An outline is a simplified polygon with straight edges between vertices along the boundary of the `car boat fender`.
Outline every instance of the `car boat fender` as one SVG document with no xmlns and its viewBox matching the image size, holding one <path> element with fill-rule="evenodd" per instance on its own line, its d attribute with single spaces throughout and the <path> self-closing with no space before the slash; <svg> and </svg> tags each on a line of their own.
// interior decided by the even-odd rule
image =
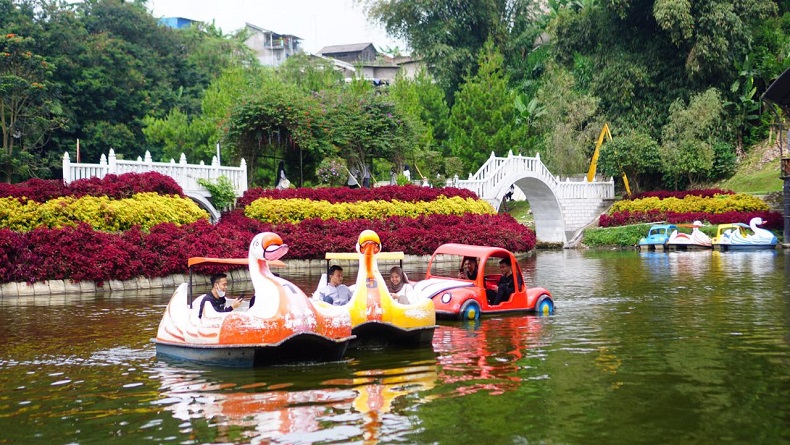
<svg viewBox="0 0 790 445">
<path fill-rule="evenodd" d="M 464 302 L 459 313 L 460 320 L 478 320 L 480 316 L 481 309 L 479 304 L 475 299 L 469 299 Z"/>
<path fill-rule="evenodd" d="M 539 297 L 535 306 L 535 312 L 539 315 L 552 315 L 554 312 L 554 305 L 553 301 L 549 295 L 544 294 Z"/>
</svg>

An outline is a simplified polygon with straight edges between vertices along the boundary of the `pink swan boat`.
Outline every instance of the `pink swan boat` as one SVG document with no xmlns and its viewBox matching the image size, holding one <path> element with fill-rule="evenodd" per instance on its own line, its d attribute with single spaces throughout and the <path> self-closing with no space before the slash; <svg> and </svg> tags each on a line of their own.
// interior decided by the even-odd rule
<svg viewBox="0 0 790 445">
<path fill-rule="evenodd" d="M 678 227 L 692 227 L 692 233 L 690 234 L 683 233 L 675 230 L 671 233 L 666 245 L 669 250 L 707 249 L 712 248 L 712 241 L 710 237 L 698 229 L 704 225 L 699 221 L 695 221 L 691 224 L 677 224 Z"/>
<path fill-rule="evenodd" d="M 157 356 L 218 366 L 245 367 L 292 363 L 338 361 L 344 356 L 349 343 L 354 337 L 351 332 L 351 321 L 347 310 L 334 307 L 318 307 L 294 284 L 273 274 L 269 268 L 269 263 L 276 263 L 289 250 L 276 233 L 264 232 L 255 236 L 251 242 L 247 259 L 189 258 L 190 282 L 181 284 L 172 296 L 160 323 L 155 341 Z M 210 304 L 205 304 L 202 319 L 198 315 L 200 304 L 193 304 L 190 286 L 192 266 L 200 264 L 248 264 L 251 279 L 255 290 L 254 301 L 248 308 L 243 306 L 231 312 L 216 312 Z"/>
</svg>

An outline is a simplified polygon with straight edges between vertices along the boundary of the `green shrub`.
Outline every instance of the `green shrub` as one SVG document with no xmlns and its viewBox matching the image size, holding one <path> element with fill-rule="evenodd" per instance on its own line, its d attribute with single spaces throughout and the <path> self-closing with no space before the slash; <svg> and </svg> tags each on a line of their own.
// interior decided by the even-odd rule
<svg viewBox="0 0 790 445">
<path fill-rule="evenodd" d="M 584 244 L 591 247 L 604 246 L 620 246 L 624 247 L 637 245 L 640 239 L 646 236 L 651 224 L 638 224 L 636 225 L 622 226 L 607 228 L 592 228 L 584 230 Z"/>
<path fill-rule="evenodd" d="M 197 179 L 198 184 L 210 191 L 212 204 L 218 209 L 223 209 L 230 208 L 236 201 L 235 189 L 230 179 L 223 175 L 218 177 L 216 181 L 201 178 Z"/>
</svg>

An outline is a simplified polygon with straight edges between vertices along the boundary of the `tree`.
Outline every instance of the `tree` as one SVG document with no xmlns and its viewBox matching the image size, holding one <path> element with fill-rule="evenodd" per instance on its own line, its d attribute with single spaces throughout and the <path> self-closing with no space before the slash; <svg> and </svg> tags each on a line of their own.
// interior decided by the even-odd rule
<svg viewBox="0 0 790 445">
<path fill-rule="evenodd" d="M 200 104 L 200 113 L 189 115 L 176 106 L 163 118 L 156 118 L 150 115 L 143 118 L 143 130 L 147 143 L 161 148 L 163 160 L 177 159 L 183 152 L 190 162 L 203 161 L 210 164 L 216 145 L 225 137 L 223 123 L 227 121 L 233 107 L 247 98 L 255 95 L 257 90 L 267 82 L 274 82 L 274 73 L 271 69 L 256 67 L 247 68 L 240 66 L 231 66 L 221 71 L 220 75 L 206 89 Z"/>
<path fill-rule="evenodd" d="M 417 141 L 409 119 L 404 119 L 400 114 L 395 104 L 386 97 L 371 90 L 366 90 L 359 87 L 353 89 L 353 84 L 339 92 L 328 93 L 320 98 L 322 105 L 328 108 L 325 117 L 330 144 L 335 147 L 339 156 L 347 161 L 348 165 L 362 171 L 373 164 L 373 160 L 393 160 L 401 153 L 409 153 Z"/>
<path fill-rule="evenodd" d="M 528 28 L 523 24 L 537 19 L 537 2 L 530 0 L 482 1 L 430 0 L 417 2 L 412 0 L 357 0 L 366 5 L 368 16 L 374 21 L 382 24 L 388 33 L 406 41 L 416 55 L 423 58 L 445 91 L 449 104 L 454 101 L 453 95 L 469 70 L 475 67 L 476 56 L 488 40 L 492 40 L 494 45 L 508 53 L 524 57 L 524 48 L 531 48 L 531 42 L 511 38 Z"/>
<path fill-rule="evenodd" d="M 46 159 L 42 160 L 40 150 L 48 139 L 52 131 L 63 126 L 60 104 L 52 93 L 51 77 L 54 67 L 41 56 L 30 51 L 35 44 L 32 38 L 9 33 L 0 36 L 0 116 L 0 130 L 2 130 L 3 150 L 0 163 L 5 181 L 10 182 L 15 178 L 26 178 L 31 176 L 46 175 L 48 166 Z"/>
<path fill-rule="evenodd" d="M 676 189 L 701 182 L 715 176 L 713 169 L 716 158 L 714 147 L 718 140 L 717 135 L 722 130 L 723 105 L 720 94 L 714 87 L 691 98 L 688 105 L 679 100 L 672 105 L 668 124 L 662 130 L 661 156 L 668 184 Z"/>
<path fill-rule="evenodd" d="M 412 150 L 396 153 L 394 161 L 396 171 L 401 172 L 406 161 L 413 164 L 417 157 L 424 159 L 422 151 L 429 151 L 438 152 L 442 155 L 449 155 L 449 148 L 445 152 L 446 129 L 449 112 L 443 93 L 426 70 L 420 69 L 413 80 L 400 76 L 388 90 L 389 96 L 395 104 L 397 110 L 404 119 L 411 119 L 411 124 L 418 142 Z M 432 166 L 441 167 L 442 161 Z"/>
<path fill-rule="evenodd" d="M 662 165 L 658 143 L 647 134 L 636 132 L 618 136 L 607 142 L 601 147 L 600 156 L 598 160 L 598 168 L 602 174 L 617 179 L 626 174 L 633 194 L 639 192 L 643 185 L 655 186 L 660 185 L 661 169 Z"/>
<path fill-rule="evenodd" d="M 594 143 L 603 125 L 596 113 L 598 109 L 599 98 L 576 91 L 574 78 L 569 71 L 553 65 L 548 67 L 545 81 L 536 96 L 539 102 L 545 105 L 545 113 L 534 125 L 536 132 L 541 135 L 537 146 L 532 149 L 540 153 L 543 161 L 554 174 L 571 175 L 586 171 L 594 148 Z"/>
<path fill-rule="evenodd" d="M 246 159 L 250 173 L 249 178 L 253 184 L 264 185 L 269 183 L 268 179 L 274 176 L 276 165 L 270 165 L 271 169 L 263 164 L 262 158 L 268 157 L 276 162 L 278 154 L 282 157 L 286 157 L 286 164 L 299 166 L 300 174 L 299 187 L 303 184 L 302 175 L 307 174 L 313 176 L 318 162 L 329 152 L 327 133 L 330 127 L 318 102 L 313 96 L 305 94 L 294 85 L 285 83 L 274 77 L 266 77 L 265 81 L 261 82 L 255 95 L 244 97 L 232 109 L 226 125 L 227 139 L 235 157 Z"/>
<path fill-rule="evenodd" d="M 499 156 L 505 156 L 509 150 L 520 151 L 525 134 L 524 127 L 516 125 L 515 93 L 507 87 L 508 79 L 503 70 L 503 56 L 494 48 L 493 41 L 489 41 L 480 52 L 477 74 L 468 77 L 457 94 L 457 99 L 452 108 L 449 123 L 449 142 L 453 155 L 463 159 L 465 169 L 473 171 L 480 167 L 493 152 Z"/>
<path fill-rule="evenodd" d="M 298 53 L 287 58 L 285 62 L 277 68 L 277 72 L 281 79 L 287 82 L 294 84 L 307 93 L 339 88 L 343 83 L 342 75 L 339 71 L 335 70 L 333 63 L 327 59 L 319 59 L 302 53 Z"/>
</svg>

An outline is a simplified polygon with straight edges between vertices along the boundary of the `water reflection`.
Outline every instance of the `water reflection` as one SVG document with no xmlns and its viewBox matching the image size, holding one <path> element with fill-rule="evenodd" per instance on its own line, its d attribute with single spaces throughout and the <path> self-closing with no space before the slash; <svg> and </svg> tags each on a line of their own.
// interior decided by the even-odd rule
<svg viewBox="0 0 790 445">
<path fill-rule="evenodd" d="M 515 388 L 523 381 L 519 374 L 522 359 L 529 355 L 538 356 L 542 354 L 535 348 L 541 344 L 541 333 L 543 321 L 540 317 L 523 315 L 491 319 L 455 326 L 443 326 L 436 331 L 434 338 L 434 348 L 437 353 L 440 366 L 439 379 L 442 385 L 453 389 L 444 395 L 461 396 L 485 390 L 491 395 L 498 395 Z"/>
<path fill-rule="evenodd" d="M 242 440 L 254 443 L 284 443 L 293 444 L 338 441 L 361 440 L 366 443 L 377 443 L 384 432 L 390 437 L 412 431 L 415 427 L 409 417 L 392 407 L 398 399 L 411 398 L 410 403 L 420 403 L 421 393 L 433 388 L 437 380 L 436 361 L 431 351 L 415 355 L 404 365 L 403 359 L 393 363 L 383 352 L 373 353 L 338 364 L 328 364 L 311 367 L 281 367 L 263 370 L 203 370 L 163 363 L 155 376 L 161 383 L 160 399 L 153 403 L 162 406 L 181 422 L 181 433 L 200 437 L 200 441 L 231 442 Z"/>
<path fill-rule="evenodd" d="M 7 443 L 414 443 L 663 443 L 669 441 L 708 444 L 733 443 L 790 443 L 790 380 L 790 264 L 786 252 L 650 252 L 589 250 L 543 252 L 521 260 L 528 284 L 548 287 L 557 298 L 558 312 L 552 317 L 513 316 L 481 320 L 478 324 L 443 323 L 436 331 L 433 351 L 359 351 L 340 364 L 241 370 L 213 369 L 157 360 L 151 342 L 170 294 L 66 299 L 0 300 L 0 442 Z M 289 275 L 288 279 L 309 288 L 315 277 Z"/>
</svg>

